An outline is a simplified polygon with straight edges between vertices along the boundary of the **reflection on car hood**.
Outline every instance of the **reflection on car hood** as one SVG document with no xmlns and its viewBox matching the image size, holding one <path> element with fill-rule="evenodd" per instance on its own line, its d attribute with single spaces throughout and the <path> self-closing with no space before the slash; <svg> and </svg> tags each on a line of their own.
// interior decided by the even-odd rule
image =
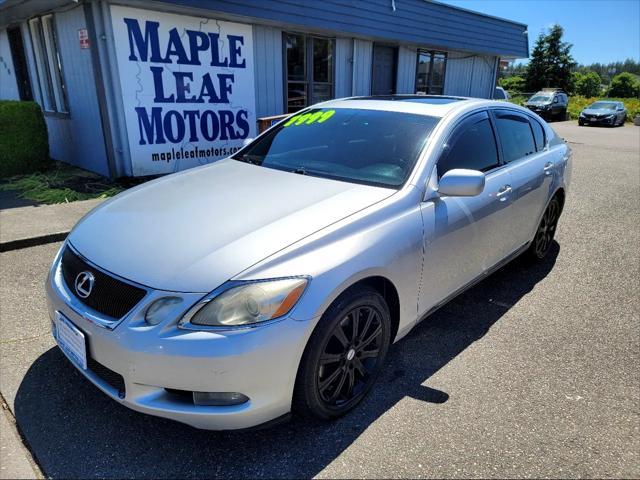
<svg viewBox="0 0 640 480">
<path fill-rule="evenodd" d="M 70 234 L 69 241 L 84 256 L 97 265 L 120 276 L 157 289 L 190 292 L 208 292 L 262 259 L 321 229 L 393 194 L 395 190 L 361 185 L 295 174 L 261 167 L 227 159 L 208 165 L 158 179 L 125 192 L 104 203 L 83 219 Z"/>
<path fill-rule="evenodd" d="M 583 114 L 596 115 L 600 116 L 607 115 L 615 114 L 616 113 L 614 110 L 604 109 L 591 109 L 587 108 L 582 111 Z"/>
<path fill-rule="evenodd" d="M 552 103 L 548 101 L 544 102 L 540 101 L 535 101 L 537 102 L 525 102 L 525 105 L 530 106 L 542 106 L 549 105 Z"/>
</svg>

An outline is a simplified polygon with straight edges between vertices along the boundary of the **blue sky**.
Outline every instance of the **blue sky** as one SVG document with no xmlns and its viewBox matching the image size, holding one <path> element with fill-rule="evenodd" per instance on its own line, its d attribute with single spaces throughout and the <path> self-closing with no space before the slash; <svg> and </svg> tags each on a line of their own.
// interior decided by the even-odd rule
<svg viewBox="0 0 640 480">
<path fill-rule="evenodd" d="M 632 58 L 640 62 L 640 0 L 438 0 L 444 3 L 528 24 L 530 52 L 539 33 L 554 23 L 560 24 L 565 30 L 564 40 L 573 44 L 572 53 L 577 63 L 588 64 L 596 62 L 605 63 Z"/>
</svg>

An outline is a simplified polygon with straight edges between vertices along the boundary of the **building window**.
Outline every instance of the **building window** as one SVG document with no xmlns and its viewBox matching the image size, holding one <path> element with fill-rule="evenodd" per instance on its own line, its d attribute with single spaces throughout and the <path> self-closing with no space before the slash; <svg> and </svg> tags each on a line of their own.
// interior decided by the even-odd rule
<svg viewBox="0 0 640 480">
<path fill-rule="evenodd" d="M 285 33 L 286 63 L 286 107 L 287 113 L 295 112 L 309 105 L 331 99 L 334 95 L 334 65 L 333 58 L 334 44 L 332 39 L 308 36 L 300 34 Z"/>
<path fill-rule="evenodd" d="M 416 84 L 416 92 L 427 94 L 442 95 L 444 88 L 444 81 L 447 57 L 445 53 L 432 51 L 418 50 L 418 60 Z"/>
<path fill-rule="evenodd" d="M 29 26 L 35 61 L 36 65 L 38 85 L 43 109 L 50 112 L 59 112 L 64 113 L 68 112 L 65 87 L 62 74 L 62 69 L 54 22 L 53 15 L 39 17 L 29 20 Z"/>
</svg>

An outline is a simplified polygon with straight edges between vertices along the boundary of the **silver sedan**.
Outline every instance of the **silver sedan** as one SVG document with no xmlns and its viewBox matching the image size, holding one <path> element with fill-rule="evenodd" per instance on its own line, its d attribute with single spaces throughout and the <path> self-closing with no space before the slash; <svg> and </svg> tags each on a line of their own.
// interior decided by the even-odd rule
<svg viewBox="0 0 640 480">
<path fill-rule="evenodd" d="M 108 396 L 135 410 L 209 429 L 238 429 L 278 421 L 293 411 L 328 419 L 343 415 L 359 403 L 375 383 L 391 344 L 406 335 L 417 323 L 459 293 L 520 254 L 540 261 L 550 249 L 569 184 L 571 149 L 534 113 L 507 103 L 451 97 L 395 96 L 336 100 L 310 107 L 276 124 L 231 158 L 145 183 L 101 204 L 75 227 L 55 259 L 46 282 L 54 338 L 73 364 Z"/>
</svg>

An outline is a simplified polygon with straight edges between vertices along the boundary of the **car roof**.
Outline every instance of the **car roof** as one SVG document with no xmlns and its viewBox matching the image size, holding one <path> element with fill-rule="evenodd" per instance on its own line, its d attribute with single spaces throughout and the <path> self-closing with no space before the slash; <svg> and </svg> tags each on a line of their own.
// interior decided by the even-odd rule
<svg viewBox="0 0 640 480">
<path fill-rule="evenodd" d="M 324 108 L 346 108 L 363 109 L 412 113 L 437 117 L 442 117 L 451 111 L 460 107 L 484 102 L 486 100 L 463 97 L 430 95 L 387 95 L 385 96 L 372 96 L 352 97 L 327 101 L 320 104 Z"/>
</svg>

